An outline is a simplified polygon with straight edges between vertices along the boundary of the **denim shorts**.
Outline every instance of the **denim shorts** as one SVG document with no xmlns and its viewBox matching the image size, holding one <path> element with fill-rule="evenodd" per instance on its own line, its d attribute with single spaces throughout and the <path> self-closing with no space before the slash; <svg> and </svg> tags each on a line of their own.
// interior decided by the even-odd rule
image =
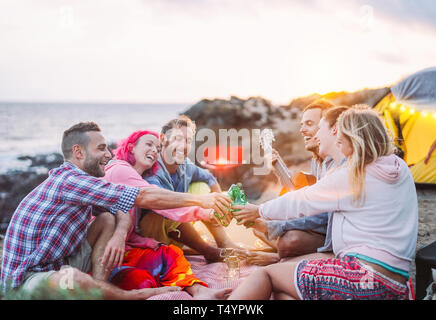
<svg viewBox="0 0 436 320">
<path fill-rule="evenodd" d="M 78 269 L 85 273 L 90 273 L 92 269 L 92 264 L 91 259 L 92 249 L 90 245 L 86 239 L 82 243 L 81 247 L 75 255 L 68 257 L 64 258 L 64 266 L 62 267 L 69 266 Z M 20 288 L 30 293 L 33 291 L 44 282 L 46 282 L 53 273 L 57 271 L 52 270 L 51 271 L 39 272 L 28 272 L 25 277 L 25 279 L 21 285 Z"/>
</svg>

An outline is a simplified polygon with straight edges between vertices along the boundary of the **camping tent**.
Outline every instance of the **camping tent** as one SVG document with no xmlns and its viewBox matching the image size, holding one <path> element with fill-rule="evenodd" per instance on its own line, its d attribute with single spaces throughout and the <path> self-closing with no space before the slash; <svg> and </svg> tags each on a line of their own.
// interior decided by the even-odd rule
<svg viewBox="0 0 436 320">
<path fill-rule="evenodd" d="M 395 143 L 406 162 L 409 166 L 416 183 L 436 184 L 436 149 L 436 115 L 436 67 L 432 67 L 413 74 L 400 81 L 391 87 L 391 92 L 384 97 L 374 108 L 382 114 L 388 128 L 392 133 Z"/>
</svg>

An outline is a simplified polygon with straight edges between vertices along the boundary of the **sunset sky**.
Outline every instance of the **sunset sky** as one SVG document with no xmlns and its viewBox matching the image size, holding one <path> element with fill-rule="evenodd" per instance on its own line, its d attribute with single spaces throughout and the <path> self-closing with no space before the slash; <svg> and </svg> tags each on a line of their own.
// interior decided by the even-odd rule
<svg viewBox="0 0 436 320">
<path fill-rule="evenodd" d="M 259 95 L 278 103 L 287 103 L 293 98 L 313 93 L 326 93 L 330 91 L 353 90 L 389 85 L 404 76 L 424 68 L 436 65 L 436 2 L 432 0 L 403 0 L 365 1 L 313 0 L 307 1 L 285 0 L 83 0 L 0 0 L 0 101 L 57 101 L 173 103 L 194 103 L 203 98 Z"/>
</svg>

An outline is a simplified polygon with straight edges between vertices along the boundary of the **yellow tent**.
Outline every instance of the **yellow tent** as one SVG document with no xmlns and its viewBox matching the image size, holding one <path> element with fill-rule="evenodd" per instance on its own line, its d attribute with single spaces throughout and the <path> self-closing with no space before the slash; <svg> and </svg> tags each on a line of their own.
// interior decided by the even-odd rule
<svg viewBox="0 0 436 320">
<path fill-rule="evenodd" d="M 382 99 L 374 108 L 381 113 L 385 121 L 386 125 L 391 132 L 394 140 L 404 159 L 410 167 L 415 183 L 436 184 L 436 149 L 436 115 L 436 68 L 429 68 L 411 75 L 391 87 L 391 92 Z"/>
</svg>

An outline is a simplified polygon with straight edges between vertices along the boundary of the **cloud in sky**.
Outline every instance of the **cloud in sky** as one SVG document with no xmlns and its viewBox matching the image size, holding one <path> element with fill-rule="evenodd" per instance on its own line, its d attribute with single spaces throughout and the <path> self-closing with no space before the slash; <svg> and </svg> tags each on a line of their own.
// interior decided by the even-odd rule
<svg viewBox="0 0 436 320">
<path fill-rule="evenodd" d="M 350 90 L 388 85 L 404 75 L 435 64 L 436 48 L 436 5 L 429 1 L 400 1 L 344 1 L 334 0 L 322 1 L 204 0 L 128 1 L 116 0 L 94 1 L 76 0 L 50 1 L 2 0 L 0 12 L 0 100 L 57 101 L 194 102 L 204 97 L 227 97 L 233 94 L 241 96 L 260 95 L 277 102 L 285 102 L 294 97 L 315 92 L 324 93 L 334 90 Z"/>
<path fill-rule="evenodd" d="M 432 27 L 436 27 L 436 6 L 433 0 L 383 0 L 358 0 L 361 5 L 367 5 L 371 6 L 384 15 L 400 23 L 415 24 L 426 24 Z"/>
</svg>

